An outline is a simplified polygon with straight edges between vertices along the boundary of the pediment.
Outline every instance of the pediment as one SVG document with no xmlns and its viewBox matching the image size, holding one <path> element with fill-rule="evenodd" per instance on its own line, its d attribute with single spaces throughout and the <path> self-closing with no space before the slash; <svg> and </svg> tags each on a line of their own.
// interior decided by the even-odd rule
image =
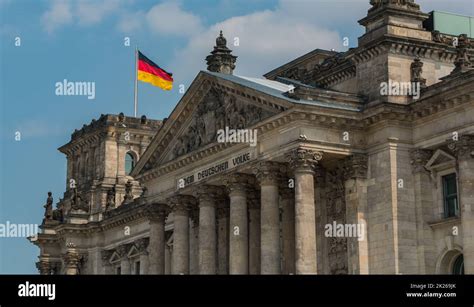
<svg viewBox="0 0 474 307">
<path fill-rule="evenodd" d="M 139 255 L 140 253 L 136 246 L 132 245 L 132 246 L 127 254 L 128 257 L 131 258 Z"/>
<path fill-rule="evenodd" d="M 438 148 L 432 156 L 428 161 L 425 166 L 426 169 L 430 170 L 441 167 L 447 164 L 451 163 L 455 163 L 456 159 L 455 157 L 444 151 Z"/>
<path fill-rule="evenodd" d="M 121 261 L 121 257 L 117 252 L 113 252 L 112 256 L 110 257 L 109 261 L 111 264 L 116 263 Z"/>
<path fill-rule="evenodd" d="M 283 106 L 268 101 L 271 97 L 264 98 L 265 94 L 252 89 L 243 89 L 241 85 L 233 86 L 232 82 L 201 73 L 194 81 L 190 88 L 179 102 L 162 128 L 155 137 L 132 174 L 134 176 L 141 174 L 160 165 L 199 150 L 217 145 L 217 133 L 219 129 L 242 129 L 251 127 L 261 121 L 285 110 L 289 106 Z M 214 80 L 207 79 L 214 78 Z"/>
<path fill-rule="evenodd" d="M 207 93 L 187 120 L 183 128 L 170 145 L 171 150 L 167 153 L 162 162 L 167 162 L 203 147 L 209 144 L 217 142 L 217 132 L 221 129 L 229 128 L 230 129 L 243 129 L 251 126 L 275 114 L 257 105 L 239 100 L 237 96 L 229 94 L 221 89 L 211 88 Z"/>
</svg>

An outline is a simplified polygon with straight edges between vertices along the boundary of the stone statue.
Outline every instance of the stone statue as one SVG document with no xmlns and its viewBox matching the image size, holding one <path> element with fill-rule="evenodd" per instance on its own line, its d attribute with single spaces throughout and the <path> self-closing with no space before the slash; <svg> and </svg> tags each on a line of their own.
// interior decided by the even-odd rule
<svg viewBox="0 0 474 307">
<path fill-rule="evenodd" d="M 113 187 L 112 189 L 108 190 L 107 194 L 106 201 L 105 211 L 107 211 L 111 209 L 115 208 L 115 188 Z"/>
<path fill-rule="evenodd" d="M 471 64 L 468 52 L 468 50 L 470 46 L 470 41 L 466 34 L 461 34 L 458 38 L 458 44 L 456 47 L 457 54 L 456 57 L 454 64 L 455 64 L 455 68 L 452 73 L 463 72 L 471 68 Z"/>
<path fill-rule="evenodd" d="M 129 203 L 133 201 L 133 197 L 132 190 L 133 185 L 131 181 L 129 179 L 125 185 L 125 195 L 123 203 Z"/>
<path fill-rule="evenodd" d="M 423 63 L 417 56 L 411 64 L 411 81 L 414 82 L 418 82 L 420 83 L 420 87 L 425 87 L 426 85 L 426 78 L 425 80 L 422 76 L 422 71 Z"/>
<path fill-rule="evenodd" d="M 73 193 L 71 199 L 71 208 L 75 210 L 82 210 L 88 212 L 89 212 L 89 206 L 88 202 L 83 200 L 81 196 L 79 194 L 76 187 L 74 188 L 73 189 Z"/>
<path fill-rule="evenodd" d="M 45 211 L 45 215 L 44 213 L 45 220 L 52 220 L 53 216 L 53 211 L 52 207 L 53 201 L 52 192 L 48 192 L 47 194 L 48 194 L 47 200 L 45 206 L 44 204 Z"/>
<path fill-rule="evenodd" d="M 61 199 L 57 204 L 56 207 L 57 208 L 53 210 L 53 220 L 54 220 L 58 221 L 62 223 L 63 221 L 63 215 L 64 217 L 63 210 L 63 204 Z"/>
<path fill-rule="evenodd" d="M 420 9 L 419 5 L 414 2 L 414 0 L 370 0 L 370 4 L 372 5 L 372 8 L 368 11 L 376 9 L 383 6 L 390 5 L 400 6 L 404 6 L 409 9 L 415 10 L 419 10 Z"/>
</svg>

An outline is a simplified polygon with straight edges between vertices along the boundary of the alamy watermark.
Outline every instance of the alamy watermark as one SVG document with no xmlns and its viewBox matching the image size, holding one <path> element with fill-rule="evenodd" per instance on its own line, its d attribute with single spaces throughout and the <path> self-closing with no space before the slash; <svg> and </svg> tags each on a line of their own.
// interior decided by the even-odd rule
<svg viewBox="0 0 474 307">
<path fill-rule="evenodd" d="M 418 99 L 420 96 L 420 82 L 401 82 L 389 80 L 388 82 L 380 82 L 380 95 L 385 96 L 411 96 L 415 99 Z"/>
<path fill-rule="evenodd" d="M 4 222 L 6 223 L 0 223 L 0 238 L 3 237 L 13 237 L 11 238 L 20 237 L 35 237 L 38 232 L 39 227 L 38 224 L 22 224 L 12 223 L 9 221 Z"/>
<path fill-rule="evenodd" d="M 333 224 L 325 224 L 325 237 L 357 237 L 358 241 L 364 240 L 365 232 L 365 225 L 360 223 L 356 224 L 344 224 L 333 221 Z"/>
<path fill-rule="evenodd" d="M 83 82 L 85 81 L 77 82 L 72 82 L 65 79 L 61 82 L 56 82 L 55 87 L 56 87 L 55 94 L 58 96 L 87 96 L 88 99 L 95 99 L 95 82 Z"/>
<path fill-rule="evenodd" d="M 229 127 L 225 127 L 225 129 L 219 129 L 217 132 L 217 141 L 220 143 L 249 143 L 251 147 L 255 147 L 257 142 L 257 129 L 230 129 Z"/>
<path fill-rule="evenodd" d="M 31 283 L 28 281 L 24 282 L 26 283 L 19 284 L 18 289 L 18 296 L 21 297 L 45 297 L 49 299 L 47 300 L 55 300 L 56 295 L 54 294 L 56 293 L 55 288 L 55 284 L 39 284 Z"/>
</svg>

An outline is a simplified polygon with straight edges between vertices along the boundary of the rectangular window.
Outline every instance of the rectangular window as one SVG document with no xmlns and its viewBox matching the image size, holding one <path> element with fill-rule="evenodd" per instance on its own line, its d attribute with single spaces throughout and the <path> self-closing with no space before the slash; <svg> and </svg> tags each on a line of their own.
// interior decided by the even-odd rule
<svg viewBox="0 0 474 307">
<path fill-rule="evenodd" d="M 140 275 L 140 261 L 136 261 L 138 262 L 135 262 L 135 275 Z"/>
<path fill-rule="evenodd" d="M 442 177 L 443 189 L 444 210 L 446 218 L 456 216 L 458 216 L 459 209 L 458 206 L 457 185 L 456 174 L 454 173 Z"/>
<path fill-rule="evenodd" d="M 116 275 L 121 275 L 121 267 L 120 266 L 116 268 Z"/>
</svg>

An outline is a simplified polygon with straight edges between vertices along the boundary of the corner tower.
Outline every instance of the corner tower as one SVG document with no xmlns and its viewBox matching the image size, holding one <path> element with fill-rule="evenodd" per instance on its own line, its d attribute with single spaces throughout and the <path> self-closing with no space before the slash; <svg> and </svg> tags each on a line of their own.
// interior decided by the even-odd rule
<svg viewBox="0 0 474 307">
<path fill-rule="evenodd" d="M 221 73 L 228 74 L 232 74 L 235 68 L 235 64 L 237 56 L 232 55 L 232 50 L 226 46 L 227 41 L 223 35 L 222 31 L 220 31 L 220 35 L 216 39 L 216 45 L 210 55 L 207 56 L 206 59 L 208 67 L 207 68 L 208 71 Z"/>
<path fill-rule="evenodd" d="M 96 221 L 101 219 L 101 213 L 106 210 L 114 208 L 121 204 L 125 197 L 127 186 L 131 184 L 131 193 L 134 197 L 138 197 L 142 191 L 138 184 L 129 174 L 131 170 L 144 152 L 162 123 L 160 120 L 151 120 L 143 116 L 139 118 L 125 116 L 122 112 L 118 115 L 103 115 L 97 120 L 93 119 L 90 124 L 84 126 L 79 130 L 75 129 L 70 142 L 60 147 L 59 151 L 67 155 L 67 176 L 66 191 L 63 198 L 58 205 L 62 210 L 66 219 L 75 202 L 76 207 L 87 209 L 90 220 Z"/>
</svg>

